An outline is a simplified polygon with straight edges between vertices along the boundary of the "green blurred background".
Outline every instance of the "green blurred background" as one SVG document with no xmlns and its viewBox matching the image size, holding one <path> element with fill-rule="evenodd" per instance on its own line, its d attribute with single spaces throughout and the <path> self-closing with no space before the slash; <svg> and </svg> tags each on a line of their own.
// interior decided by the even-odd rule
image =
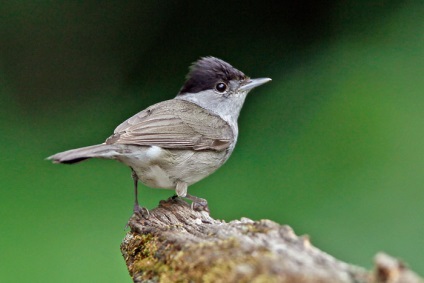
<svg viewBox="0 0 424 283">
<path fill-rule="evenodd" d="M 119 1 L 12 1 L 0 3 L 0 127 L 1 131 L 0 166 L 0 282 L 131 282 L 119 250 L 120 243 L 126 232 L 124 227 L 132 212 L 133 192 L 129 169 L 114 161 L 93 160 L 74 166 L 53 165 L 43 159 L 57 151 L 103 142 L 120 122 L 153 103 L 172 98 L 182 85 L 190 63 L 202 56 L 211 55 L 222 58 L 252 77 L 271 77 L 273 81 L 251 93 L 241 114 L 239 143 L 231 159 L 216 173 L 189 188 L 193 194 L 208 199 L 213 217 L 230 221 L 244 216 L 255 219 L 267 218 L 293 227 L 298 234 L 308 233 L 315 245 L 342 260 L 371 268 L 373 255 L 379 251 L 385 251 L 408 262 L 413 269 L 424 275 L 424 189 L 424 78 L 424 1 L 285 1 L 228 2 L 224 1 L 197 2 Z M 140 194 L 141 202 L 150 209 L 174 193 L 142 187 Z"/>
</svg>

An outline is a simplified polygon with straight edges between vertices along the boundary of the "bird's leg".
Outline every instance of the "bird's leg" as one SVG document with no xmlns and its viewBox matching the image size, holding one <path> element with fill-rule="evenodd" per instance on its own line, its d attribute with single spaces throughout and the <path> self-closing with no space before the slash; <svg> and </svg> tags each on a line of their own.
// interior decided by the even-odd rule
<svg viewBox="0 0 424 283">
<path fill-rule="evenodd" d="M 135 214 L 141 217 L 145 217 L 149 216 L 149 212 L 147 208 L 141 207 L 139 206 L 138 199 L 138 177 L 135 171 L 131 168 L 132 170 L 132 176 L 134 183 L 134 189 L 135 197 L 134 210 L 133 208 L 134 214 Z"/>
<path fill-rule="evenodd" d="M 187 194 L 187 192 L 188 186 L 186 182 L 178 181 L 176 187 L 175 192 L 176 190 L 176 195 L 179 197 L 185 198 Z"/>
<path fill-rule="evenodd" d="M 177 196 L 191 200 L 192 202 L 191 206 L 193 210 L 200 211 L 204 211 L 209 212 L 209 210 L 207 202 L 205 199 L 194 196 L 191 195 L 187 193 L 188 186 L 186 182 L 178 181 L 176 187 L 176 192 Z"/>
</svg>

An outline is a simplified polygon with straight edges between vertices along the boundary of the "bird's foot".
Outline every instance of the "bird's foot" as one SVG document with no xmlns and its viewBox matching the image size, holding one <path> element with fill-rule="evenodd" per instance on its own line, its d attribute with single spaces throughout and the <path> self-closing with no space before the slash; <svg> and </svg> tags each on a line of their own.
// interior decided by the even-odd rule
<svg viewBox="0 0 424 283">
<path fill-rule="evenodd" d="M 130 222 L 136 217 L 140 219 L 145 219 L 149 217 L 150 215 L 150 213 L 148 209 L 144 207 L 141 207 L 137 204 L 135 204 L 134 207 L 133 214 L 128 221 L 124 229 L 128 229 L 130 226 Z"/>
<path fill-rule="evenodd" d="M 186 198 L 192 201 L 191 208 L 196 211 L 206 211 L 207 213 L 211 213 L 210 212 L 207 201 L 206 199 L 201 198 L 187 194 L 185 198 Z"/>
<path fill-rule="evenodd" d="M 133 209 L 134 214 L 138 216 L 140 218 L 148 218 L 150 215 L 150 213 L 148 209 L 144 207 L 141 207 L 137 204 L 134 205 L 134 211 Z"/>
<path fill-rule="evenodd" d="M 204 211 L 208 213 L 210 213 L 210 212 L 207 201 L 204 198 L 203 201 L 197 202 L 192 202 L 191 207 L 194 211 Z"/>
</svg>

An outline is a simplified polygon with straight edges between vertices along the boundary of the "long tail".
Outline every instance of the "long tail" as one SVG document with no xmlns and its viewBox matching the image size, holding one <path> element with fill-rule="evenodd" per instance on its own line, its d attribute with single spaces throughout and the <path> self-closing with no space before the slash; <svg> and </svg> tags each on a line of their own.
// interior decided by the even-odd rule
<svg viewBox="0 0 424 283">
<path fill-rule="evenodd" d="M 118 155 L 119 155 L 119 147 L 116 145 L 98 144 L 100 145 L 94 145 L 70 150 L 58 153 L 47 158 L 48 160 L 52 160 L 55 163 L 71 164 L 75 163 L 91 158 L 107 158 L 112 159 Z"/>
</svg>

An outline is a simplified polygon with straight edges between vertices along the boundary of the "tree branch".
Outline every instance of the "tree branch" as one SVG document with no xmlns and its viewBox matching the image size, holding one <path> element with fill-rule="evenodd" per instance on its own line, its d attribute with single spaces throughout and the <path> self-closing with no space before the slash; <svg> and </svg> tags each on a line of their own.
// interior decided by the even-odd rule
<svg viewBox="0 0 424 283">
<path fill-rule="evenodd" d="M 282 226 L 270 220 L 253 221 L 245 218 L 227 223 L 210 217 L 206 212 L 193 211 L 187 203 L 178 198 L 171 198 L 160 202 L 159 206 L 151 211 L 149 217 L 141 218 L 133 215 L 129 222 L 130 232 L 128 232 L 121 245 L 121 251 L 134 282 L 391 282 L 424 282 L 415 274 L 406 268 L 404 264 L 384 254 L 378 254 L 375 258 L 375 269 L 371 273 L 362 268 L 344 263 L 325 253 L 312 245 L 307 236 L 297 236 L 289 226 Z"/>
</svg>

